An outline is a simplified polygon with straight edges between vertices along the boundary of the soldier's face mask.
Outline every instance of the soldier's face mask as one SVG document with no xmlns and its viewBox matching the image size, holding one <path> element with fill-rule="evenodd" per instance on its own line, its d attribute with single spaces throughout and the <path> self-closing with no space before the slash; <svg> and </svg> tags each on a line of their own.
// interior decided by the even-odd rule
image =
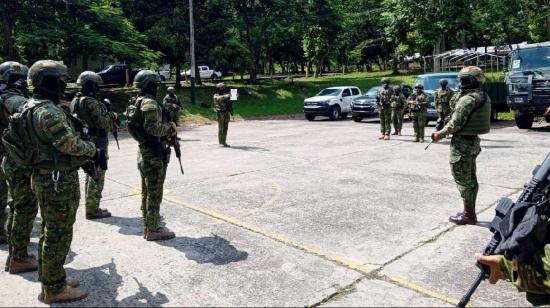
<svg viewBox="0 0 550 308">
<path fill-rule="evenodd" d="M 460 88 L 463 89 L 474 89 L 479 87 L 479 86 L 476 80 L 473 76 L 469 75 L 461 75 L 463 76 L 459 76 L 460 80 Z"/>
<path fill-rule="evenodd" d="M 384 83 L 383 86 L 384 89 L 388 89 L 389 85 L 388 83 Z"/>
</svg>

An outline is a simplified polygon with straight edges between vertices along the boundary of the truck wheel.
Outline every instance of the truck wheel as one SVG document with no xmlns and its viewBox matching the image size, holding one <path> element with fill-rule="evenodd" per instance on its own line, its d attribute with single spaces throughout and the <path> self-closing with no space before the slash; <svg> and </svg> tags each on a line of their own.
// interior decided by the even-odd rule
<svg viewBox="0 0 550 308">
<path fill-rule="evenodd" d="M 347 119 L 348 115 L 348 113 L 342 113 L 341 116 L 342 119 Z"/>
<path fill-rule="evenodd" d="M 515 115 L 515 121 L 518 128 L 523 129 L 528 129 L 532 128 L 534 118 L 534 114 L 530 113 L 523 112 L 516 110 Z"/>
<path fill-rule="evenodd" d="M 216 75 L 218 74 L 212 74 L 211 78 L 213 82 L 214 81 L 219 79 L 220 78 Z"/>
<path fill-rule="evenodd" d="M 492 122 L 496 122 L 498 119 L 498 113 L 496 109 L 492 109 L 491 112 L 491 116 L 490 121 Z"/>
<path fill-rule="evenodd" d="M 341 115 L 341 110 L 339 106 L 338 105 L 334 105 L 329 108 L 329 116 L 330 120 L 334 121 L 339 119 Z"/>
<path fill-rule="evenodd" d="M 361 122 L 362 121 L 362 117 L 359 117 L 355 116 L 354 118 L 353 116 L 353 121 L 356 122 Z"/>
<path fill-rule="evenodd" d="M 165 83 L 166 79 L 165 77 L 161 75 L 160 78 L 163 83 L 164 81 Z"/>
<path fill-rule="evenodd" d="M 312 121 L 315 119 L 315 115 L 306 114 L 305 116 L 307 120 Z"/>
</svg>

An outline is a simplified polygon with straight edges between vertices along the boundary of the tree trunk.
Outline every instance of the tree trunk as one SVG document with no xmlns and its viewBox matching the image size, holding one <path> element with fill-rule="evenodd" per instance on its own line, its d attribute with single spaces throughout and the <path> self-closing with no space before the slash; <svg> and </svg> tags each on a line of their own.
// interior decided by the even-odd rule
<svg viewBox="0 0 550 308">
<path fill-rule="evenodd" d="M 392 72 L 393 74 L 397 74 L 399 73 L 398 64 L 399 60 L 398 62 L 398 57 L 394 56 L 393 59 L 392 68 Z"/>
<path fill-rule="evenodd" d="M 440 34 L 438 38 L 434 47 L 433 55 L 437 55 L 442 53 L 446 51 L 445 38 L 444 34 Z M 434 72 L 437 72 L 442 70 L 441 61 L 440 63 L 439 58 L 436 62 L 434 57 Z"/>
<path fill-rule="evenodd" d="M 176 72 L 175 71 L 176 79 L 175 77 L 176 82 L 175 87 L 177 88 L 181 88 L 181 74 L 179 73 L 181 68 L 181 64 L 179 62 L 175 64 L 175 68 Z M 173 64 L 170 64 L 170 67 L 173 67 Z"/>
<path fill-rule="evenodd" d="M 546 22 L 547 34 L 547 40 L 550 41 L 550 16 L 547 16 Z"/>
<path fill-rule="evenodd" d="M 3 54 L 6 56 L 6 60 L 13 60 L 15 57 L 14 41 L 14 37 L 15 19 L 10 16 L 2 16 L 3 34 L 3 43 L 4 47 Z"/>
</svg>

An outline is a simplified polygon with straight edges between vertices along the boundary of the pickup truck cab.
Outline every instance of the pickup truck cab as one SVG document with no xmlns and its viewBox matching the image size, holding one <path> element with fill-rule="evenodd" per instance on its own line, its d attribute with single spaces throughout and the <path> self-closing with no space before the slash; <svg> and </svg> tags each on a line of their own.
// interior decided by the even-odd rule
<svg viewBox="0 0 550 308">
<path fill-rule="evenodd" d="M 304 100 L 304 111 L 306 119 L 313 121 L 316 116 L 328 116 L 332 120 L 345 119 L 351 111 L 351 107 L 354 100 L 355 99 L 361 96 L 360 88 L 348 86 L 344 86 L 342 87 L 333 87 L 324 89 L 315 96 Z"/>
<path fill-rule="evenodd" d="M 133 82 L 133 78 L 140 71 L 129 68 L 126 64 L 114 64 L 108 66 L 104 69 L 97 73 L 101 78 L 104 84 L 110 85 L 109 84 L 126 85 L 126 70 L 129 69 L 129 76 L 130 78 L 129 83 Z"/>
<path fill-rule="evenodd" d="M 203 79 L 209 79 L 216 80 L 221 78 L 222 77 L 222 73 L 218 71 L 215 71 L 211 69 L 207 66 L 198 66 L 198 70 L 196 73 L 200 74 L 200 78 Z M 191 76 L 191 70 L 187 70 L 185 73 L 188 77 Z"/>
</svg>

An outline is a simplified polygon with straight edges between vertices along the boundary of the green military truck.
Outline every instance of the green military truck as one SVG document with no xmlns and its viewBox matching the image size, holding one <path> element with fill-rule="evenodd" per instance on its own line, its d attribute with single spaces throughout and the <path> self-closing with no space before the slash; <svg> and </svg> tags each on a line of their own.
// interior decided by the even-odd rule
<svg viewBox="0 0 550 308">
<path fill-rule="evenodd" d="M 521 129 L 528 129 L 532 127 L 535 116 L 539 116 L 543 115 L 548 107 L 550 107 L 550 42 L 543 43 L 523 45 L 512 52 L 510 56 L 510 61 L 509 70 L 506 77 L 507 95 L 507 103 L 510 108 L 515 111 L 515 119 L 517 127 Z"/>
</svg>

